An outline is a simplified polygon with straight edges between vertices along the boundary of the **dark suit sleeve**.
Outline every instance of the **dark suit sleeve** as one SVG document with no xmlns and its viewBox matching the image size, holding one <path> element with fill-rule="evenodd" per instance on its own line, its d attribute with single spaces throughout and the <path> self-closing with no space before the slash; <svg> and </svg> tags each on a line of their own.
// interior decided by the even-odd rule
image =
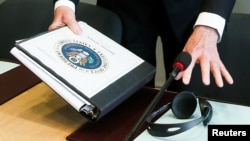
<svg viewBox="0 0 250 141">
<path fill-rule="evenodd" d="M 227 20 L 228 20 L 229 17 L 231 13 L 235 3 L 235 0 L 203 0 L 202 3 L 201 11 L 204 12 L 209 12 L 217 14 L 221 16 Z"/>
<path fill-rule="evenodd" d="M 72 1 L 76 6 L 79 2 L 79 0 L 69 0 Z M 53 0 L 54 3 L 59 0 Z"/>
</svg>

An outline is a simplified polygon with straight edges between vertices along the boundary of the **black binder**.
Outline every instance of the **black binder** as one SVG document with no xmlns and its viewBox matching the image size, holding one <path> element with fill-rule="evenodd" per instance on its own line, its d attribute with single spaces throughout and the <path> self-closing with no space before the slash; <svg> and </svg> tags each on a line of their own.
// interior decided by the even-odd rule
<svg viewBox="0 0 250 141">
<path fill-rule="evenodd" d="M 148 63 L 117 43 L 85 23 L 80 21 L 79 23 L 84 30 L 84 35 L 75 35 L 66 27 L 40 34 L 17 43 L 15 47 L 10 52 L 53 89 L 79 112 L 92 121 L 95 121 L 101 118 L 128 98 L 153 78 L 156 70 L 152 65 Z"/>
</svg>

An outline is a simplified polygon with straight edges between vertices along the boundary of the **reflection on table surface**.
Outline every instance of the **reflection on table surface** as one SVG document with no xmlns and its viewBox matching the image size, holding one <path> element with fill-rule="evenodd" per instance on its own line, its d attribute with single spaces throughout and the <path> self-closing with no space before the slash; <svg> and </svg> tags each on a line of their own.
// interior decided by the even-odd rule
<svg viewBox="0 0 250 141">
<path fill-rule="evenodd" d="M 60 141 L 65 140 L 67 136 L 81 126 L 87 120 L 76 111 L 58 95 L 51 89 L 47 85 L 42 82 L 26 91 L 16 97 L 1 105 L 0 106 L 0 140 L 2 141 L 11 140 L 15 141 L 22 140 L 28 141 L 30 140 L 35 141 L 33 140 Z"/>
</svg>

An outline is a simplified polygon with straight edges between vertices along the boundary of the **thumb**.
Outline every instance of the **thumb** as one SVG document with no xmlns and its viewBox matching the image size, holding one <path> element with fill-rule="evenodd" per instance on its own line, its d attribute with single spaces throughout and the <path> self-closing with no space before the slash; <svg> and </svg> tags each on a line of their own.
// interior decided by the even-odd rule
<svg viewBox="0 0 250 141">
<path fill-rule="evenodd" d="M 72 32 L 78 35 L 82 33 L 83 32 L 82 29 L 78 23 L 79 22 L 73 21 L 75 22 L 70 22 L 68 25 L 68 26 Z"/>
</svg>

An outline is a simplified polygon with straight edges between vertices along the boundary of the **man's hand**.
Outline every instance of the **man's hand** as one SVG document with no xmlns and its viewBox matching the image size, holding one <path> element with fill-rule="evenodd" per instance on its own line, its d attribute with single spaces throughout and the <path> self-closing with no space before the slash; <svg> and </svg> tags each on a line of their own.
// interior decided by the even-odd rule
<svg viewBox="0 0 250 141">
<path fill-rule="evenodd" d="M 212 73 L 215 79 L 216 84 L 219 88 L 224 86 L 223 79 L 225 79 L 229 84 L 233 84 L 233 79 L 221 60 L 218 52 L 217 47 L 218 34 L 216 30 L 212 28 L 205 26 L 196 26 L 192 34 L 188 40 L 183 50 L 184 51 L 186 51 L 190 53 L 192 57 L 192 61 L 188 68 L 186 70 L 176 77 L 176 79 L 180 79 L 182 75 L 182 80 L 185 85 L 189 84 L 191 79 L 192 71 L 196 63 L 200 63 L 202 77 L 202 81 L 204 85 L 209 85 L 210 83 L 210 73 Z"/>
<path fill-rule="evenodd" d="M 54 14 L 54 18 L 53 21 L 49 27 L 48 30 L 50 30 L 60 27 L 64 26 L 68 26 L 75 34 L 81 34 L 82 32 L 82 30 L 78 24 L 75 17 L 75 14 L 69 7 L 65 6 L 61 6 L 57 8 L 56 9 Z"/>
</svg>

